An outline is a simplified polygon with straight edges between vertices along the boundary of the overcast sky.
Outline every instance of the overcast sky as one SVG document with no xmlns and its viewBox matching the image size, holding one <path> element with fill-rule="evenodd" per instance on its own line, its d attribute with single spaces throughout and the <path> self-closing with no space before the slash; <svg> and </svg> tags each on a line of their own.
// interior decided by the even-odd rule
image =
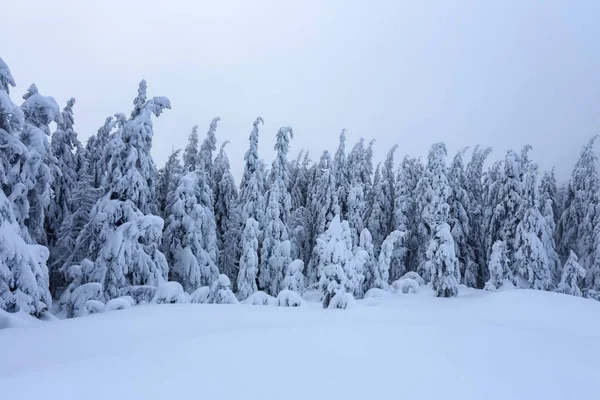
<svg viewBox="0 0 600 400">
<path fill-rule="evenodd" d="M 375 159 L 379 162 L 393 144 L 398 144 L 397 160 L 405 154 L 425 156 L 431 143 L 445 141 L 450 152 L 477 144 L 494 147 L 493 159 L 503 157 L 507 149 L 533 144 L 533 157 L 543 169 L 556 165 L 560 179 L 568 176 L 583 144 L 600 130 L 600 0 L 416 1 L 285 0 L 261 1 L 105 0 L 97 1 L 65 0 L 15 0 L 3 2 L 0 55 L 10 67 L 18 85 L 12 94 L 16 101 L 34 81 L 42 94 L 54 96 L 62 107 L 69 97 L 76 97 L 76 129 L 83 140 L 95 133 L 106 117 L 117 112 L 130 113 L 139 80 L 147 78 L 149 96 L 167 95 L 173 107 L 155 121 L 154 158 L 160 168 L 173 148 L 184 148 L 192 125 L 198 124 L 203 135 L 214 115 L 222 118 L 217 133 L 218 141 L 231 140 L 228 152 L 236 179 L 240 176 L 252 123 L 258 115 L 266 120 L 259 139 L 262 158 L 272 161 L 274 137 L 279 126 L 291 125 L 295 133 L 291 152 L 294 157 L 300 149 L 309 149 L 317 161 L 323 149 L 335 150 L 341 128 L 348 130 L 348 149 L 361 137 L 376 139 Z"/>
</svg>

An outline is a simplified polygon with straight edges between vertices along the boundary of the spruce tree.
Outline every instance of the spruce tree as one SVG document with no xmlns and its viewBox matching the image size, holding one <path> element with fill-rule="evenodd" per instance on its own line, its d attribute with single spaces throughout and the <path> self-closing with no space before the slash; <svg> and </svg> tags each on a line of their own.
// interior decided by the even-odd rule
<svg viewBox="0 0 600 400">
<path fill-rule="evenodd" d="M 194 171 L 198 168 L 199 150 L 198 145 L 199 141 L 198 134 L 198 125 L 194 125 L 188 139 L 188 143 L 185 148 L 183 155 L 183 169 L 187 172 Z"/>
<path fill-rule="evenodd" d="M 237 279 L 238 297 L 240 301 L 244 300 L 257 291 L 257 277 L 259 268 L 258 247 L 259 223 L 250 217 L 246 222 L 241 239 L 241 256 L 239 262 L 239 271 Z"/>
<path fill-rule="evenodd" d="M 339 145 L 333 159 L 332 170 L 336 187 L 337 196 L 340 209 L 340 215 L 343 219 L 346 217 L 347 207 L 347 199 L 350 188 L 347 164 L 345 151 L 346 135 L 346 130 L 342 129 L 339 138 Z"/>
<path fill-rule="evenodd" d="M 16 217 L 24 226 L 33 242 L 42 245 L 48 245 L 46 231 L 44 226 L 46 209 L 50 204 L 52 196 L 52 177 L 56 169 L 56 158 L 52 155 L 48 138 L 50 134 L 49 123 L 61 121 L 58 104 L 52 97 L 40 95 L 35 84 L 32 84 L 24 96 L 24 102 L 21 107 L 24 115 L 24 124 L 21 134 L 21 140 L 28 150 L 27 158 L 21 168 L 21 180 L 26 189 L 15 201 L 19 212 Z"/>
<path fill-rule="evenodd" d="M 564 266 L 561 278 L 557 288 L 557 292 L 571 295 L 581 297 L 582 293 L 579 286 L 586 274 L 585 270 L 578 262 L 578 258 L 572 250 Z"/>
<path fill-rule="evenodd" d="M 0 57 L 0 141 L 2 149 L 0 153 L 0 308 L 9 312 L 23 311 L 38 317 L 44 317 L 51 306 L 51 298 L 48 286 L 48 271 L 46 263 L 49 254 L 45 247 L 27 243 L 29 236 L 22 228 L 15 214 L 18 210 L 13 199 L 26 200 L 26 186 L 21 182 L 22 176 L 18 172 L 26 162 L 29 155 L 26 145 L 21 141 L 21 134 L 25 124 L 23 110 L 13 103 L 9 95 L 10 87 L 15 87 L 15 82 L 7 65 Z M 43 135 L 37 138 L 44 139 Z"/>
<path fill-rule="evenodd" d="M 274 296 L 280 291 L 285 267 L 292 260 L 286 261 L 291 256 L 283 251 L 281 244 L 289 239 L 288 222 L 291 209 L 291 197 L 288 191 L 288 184 L 289 180 L 287 156 L 289 149 L 289 143 L 294 134 L 290 127 L 281 127 L 278 132 L 275 145 L 276 157 L 272 164 L 270 188 L 266 195 L 267 201 L 267 207 L 263 223 L 264 229 L 264 236 L 261 251 L 261 265 L 259 273 L 259 285 L 261 289 Z"/>
</svg>

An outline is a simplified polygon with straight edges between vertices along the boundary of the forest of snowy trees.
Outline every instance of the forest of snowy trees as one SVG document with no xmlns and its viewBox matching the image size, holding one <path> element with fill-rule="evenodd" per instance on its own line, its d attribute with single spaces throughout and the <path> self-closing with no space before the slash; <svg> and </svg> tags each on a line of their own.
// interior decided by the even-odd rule
<svg viewBox="0 0 600 400">
<path fill-rule="evenodd" d="M 397 158 L 402 149 L 395 145 L 380 164 L 373 160 L 374 141 L 362 140 L 348 146 L 344 129 L 339 136 L 339 147 L 314 158 L 306 152 L 290 156 L 293 128 L 282 127 L 276 133 L 272 165 L 263 162 L 258 150 L 262 118 L 248 124 L 249 142 L 240 183 L 234 181 L 226 151 L 227 142 L 218 137 L 218 117 L 205 128 L 193 126 L 186 148 L 172 152 L 165 165 L 158 169 L 152 158 L 153 120 L 171 107 L 167 97 L 148 97 L 146 81 L 140 82 L 131 113 L 111 115 L 85 145 L 77 138 L 75 98 L 62 107 L 31 84 L 19 106 L 8 96 L 15 83 L 7 64 L 0 60 L 0 308 L 9 312 L 24 311 L 39 318 L 71 317 L 153 301 L 158 303 L 195 302 L 299 305 L 305 291 L 319 292 L 324 307 L 341 307 L 373 290 L 409 290 L 413 284 L 429 284 L 438 297 L 457 296 L 459 285 L 495 291 L 504 286 L 558 292 L 600 300 L 600 183 L 596 168 L 595 137 L 586 144 L 567 184 L 558 185 L 553 170 L 542 172 L 530 157 L 531 147 L 507 151 L 502 159 L 489 163 L 491 149 L 476 147 L 448 156 L 445 143 L 434 143 L 425 160 L 409 156 Z"/>
</svg>

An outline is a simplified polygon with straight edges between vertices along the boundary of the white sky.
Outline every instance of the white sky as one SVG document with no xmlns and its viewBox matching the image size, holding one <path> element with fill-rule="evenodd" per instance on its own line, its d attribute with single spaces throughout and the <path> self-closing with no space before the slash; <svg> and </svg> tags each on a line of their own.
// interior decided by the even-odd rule
<svg viewBox="0 0 600 400">
<path fill-rule="evenodd" d="M 192 125 L 198 124 L 203 135 L 214 115 L 222 117 L 217 134 L 219 141 L 231 140 L 228 151 L 235 177 L 239 178 L 253 120 L 260 115 L 266 120 L 261 132 L 261 158 L 272 161 L 274 137 L 280 125 L 293 126 L 292 157 L 303 147 L 317 160 L 324 149 L 335 150 L 341 128 L 348 129 L 348 150 L 360 136 L 377 139 L 375 155 L 378 162 L 393 144 L 399 144 L 397 160 L 405 154 L 425 156 L 431 143 L 444 140 L 452 154 L 463 146 L 492 145 L 494 159 L 502 157 L 507 149 L 533 144 L 533 157 L 543 169 L 556 165 L 559 178 L 567 178 L 583 144 L 594 134 L 600 133 L 600 0 L 423 1 L 277 0 L 246 1 L 120 0 L 85 1 L 8 0 L 2 4 L 2 29 L 0 55 L 11 69 L 19 86 L 11 93 L 16 101 L 34 81 L 42 94 L 54 96 L 62 107 L 70 96 L 76 97 L 76 128 L 83 140 L 95 133 L 106 117 L 117 112 L 130 113 L 139 80 L 147 78 L 150 96 L 166 95 L 174 107 L 156 120 L 153 155 L 160 168 L 173 148 L 184 148 Z"/>
</svg>

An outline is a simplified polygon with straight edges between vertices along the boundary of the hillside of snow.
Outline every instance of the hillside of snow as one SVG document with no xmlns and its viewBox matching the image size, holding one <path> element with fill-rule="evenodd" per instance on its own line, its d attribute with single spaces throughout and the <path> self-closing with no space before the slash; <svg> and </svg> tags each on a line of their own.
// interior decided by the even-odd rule
<svg viewBox="0 0 600 400">
<path fill-rule="evenodd" d="M 425 290 L 417 295 L 394 295 L 379 299 L 360 300 L 348 310 L 323 310 L 316 302 L 295 309 L 269 306 L 189 304 L 147 305 L 80 318 L 27 325 L 22 321 L 16 328 L 0 329 L 0 378 L 1 398 L 10 400 L 44 398 L 69 399 L 290 399 L 545 399 L 593 399 L 600 393 L 600 302 L 543 291 L 515 290 L 492 293 L 462 288 L 458 298 L 436 298 Z"/>
</svg>

